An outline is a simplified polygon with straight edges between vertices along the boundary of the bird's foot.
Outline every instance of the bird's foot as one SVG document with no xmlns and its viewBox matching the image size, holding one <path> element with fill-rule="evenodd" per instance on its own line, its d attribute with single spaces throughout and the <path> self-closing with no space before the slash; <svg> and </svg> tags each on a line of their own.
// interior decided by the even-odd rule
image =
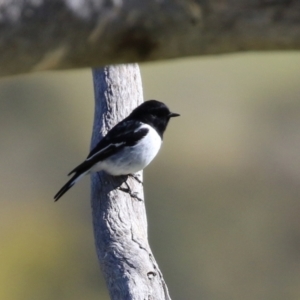
<svg viewBox="0 0 300 300">
<path fill-rule="evenodd" d="M 128 177 L 130 177 L 134 179 L 139 183 L 143 185 L 143 183 L 140 179 L 138 175 L 134 174 L 128 174 Z"/>
<path fill-rule="evenodd" d="M 126 186 L 128 187 L 124 188 L 126 187 L 119 187 L 118 189 L 124 192 L 129 194 L 132 198 L 137 199 L 139 201 L 143 201 L 143 198 L 142 200 L 139 196 L 138 198 L 138 193 L 136 192 L 132 192 L 130 187 L 126 181 L 125 182 Z"/>
</svg>

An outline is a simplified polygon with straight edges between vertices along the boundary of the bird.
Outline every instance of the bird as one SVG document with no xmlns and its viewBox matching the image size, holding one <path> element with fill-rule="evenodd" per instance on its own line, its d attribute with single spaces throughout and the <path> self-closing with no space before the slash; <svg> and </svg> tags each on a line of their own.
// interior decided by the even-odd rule
<svg viewBox="0 0 300 300">
<path fill-rule="evenodd" d="M 170 119 L 181 115 L 171 112 L 167 106 L 162 102 L 155 100 L 149 100 L 144 102 L 133 110 L 127 117 L 115 125 L 98 143 L 91 151 L 85 160 L 70 172 L 68 176 L 73 175 L 69 181 L 60 189 L 54 197 L 55 202 L 62 196 L 85 175 L 95 172 L 103 171 L 112 176 L 132 175 L 137 172 L 143 170 L 154 158 L 157 154 L 161 146 L 163 140 L 163 136 Z"/>
</svg>

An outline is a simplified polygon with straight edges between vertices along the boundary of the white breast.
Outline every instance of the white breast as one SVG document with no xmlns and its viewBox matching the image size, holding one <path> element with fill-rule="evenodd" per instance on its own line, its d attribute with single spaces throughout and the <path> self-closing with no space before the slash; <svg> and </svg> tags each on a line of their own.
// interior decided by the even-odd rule
<svg viewBox="0 0 300 300">
<path fill-rule="evenodd" d="M 109 174 L 114 176 L 132 174 L 137 172 L 145 168 L 154 158 L 157 154 L 161 146 L 162 141 L 155 129 L 145 123 L 142 127 L 148 129 L 149 131 L 145 137 L 133 147 L 124 147 L 123 150 L 107 159 L 103 161 L 98 163 L 91 171 L 98 171 L 103 170 Z"/>
</svg>

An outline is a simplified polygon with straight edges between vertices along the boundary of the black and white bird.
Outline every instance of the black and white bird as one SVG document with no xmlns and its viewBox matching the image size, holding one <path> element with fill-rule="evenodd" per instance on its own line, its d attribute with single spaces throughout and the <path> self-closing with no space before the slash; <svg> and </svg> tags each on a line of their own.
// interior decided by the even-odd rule
<svg viewBox="0 0 300 300">
<path fill-rule="evenodd" d="M 164 132 L 169 122 L 170 118 L 180 116 L 176 113 L 172 113 L 164 103 L 154 100 L 150 100 L 145 102 L 133 110 L 130 115 L 113 127 L 107 134 L 91 151 L 86 160 L 69 173 L 68 175 L 74 174 L 72 178 L 62 187 L 54 197 L 55 202 L 85 175 L 94 172 L 104 171 L 109 174 L 115 176 L 128 175 L 133 174 L 145 168 L 154 158 L 157 154 L 161 146 Z"/>
</svg>

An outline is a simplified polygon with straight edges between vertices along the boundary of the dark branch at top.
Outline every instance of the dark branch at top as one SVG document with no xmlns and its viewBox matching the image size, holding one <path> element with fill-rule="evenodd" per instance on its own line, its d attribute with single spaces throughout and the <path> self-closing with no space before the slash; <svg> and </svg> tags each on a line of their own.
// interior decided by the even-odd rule
<svg viewBox="0 0 300 300">
<path fill-rule="evenodd" d="M 223 53 L 252 50 L 300 49 L 300 2 L 291 0 L 150 0 L 54 0 L 7 0 L 0 3 L 0 76 L 50 69 L 62 69 L 97 66 L 120 63 L 155 60 L 195 55 Z"/>
</svg>

